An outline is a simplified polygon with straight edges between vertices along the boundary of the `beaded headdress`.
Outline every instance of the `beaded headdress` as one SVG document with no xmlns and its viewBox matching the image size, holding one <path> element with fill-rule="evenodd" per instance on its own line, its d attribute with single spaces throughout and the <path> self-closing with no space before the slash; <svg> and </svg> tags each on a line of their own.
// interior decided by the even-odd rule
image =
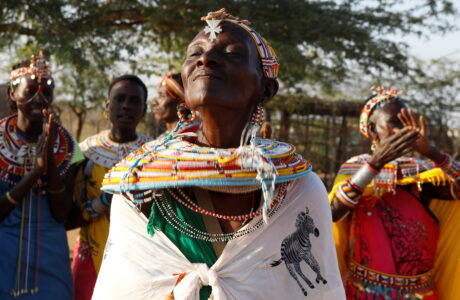
<svg viewBox="0 0 460 300">
<path fill-rule="evenodd" d="M 374 109 L 378 108 L 383 106 L 389 102 L 399 97 L 403 92 L 392 88 L 381 86 L 375 86 L 371 88 L 374 94 L 374 95 L 371 99 L 367 101 L 363 108 L 361 112 L 360 119 L 360 130 L 361 134 L 367 138 L 369 137 L 368 130 L 368 126 L 369 118 Z"/>
<path fill-rule="evenodd" d="M 163 77 L 159 84 L 159 88 L 160 87 L 164 86 L 166 91 L 171 98 L 176 100 L 183 101 L 184 99 L 184 90 L 181 84 L 180 84 L 172 77 L 173 73 L 169 72 L 168 74 Z"/>
<path fill-rule="evenodd" d="M 200 19 L 204 21 L 209 25 L 205 27 L 204 31 L 209 34 L 209 39 L 212 41 L 216 39 L 218 34 L 223 31 L 219 24 L 223 21 L 234 24 L 242 28 L 251 36 L 258 51 L 262 66 L 263 73 L 266 78 L 271 78 L 276 79 L 278 75 L 279 65 L 274 49 L 269 44 L 262 36 L 249 26 L 251 24 L 246 20 L 241 20 L 237 17 L 235 17 L 228 13 L 223 8 L 215 12 L 209 12 L 207 16 L 204 16 Z"/>
<path fill-rule="evenodd" d="M 37 80 L 39 83 L 43 79 L 48 79 L 46 84 L 50 85 L 52 84 L 50 64 L 49 59 L 44 57 L 41 50 L 37 56 L 32 55 L 30 61 L 30 65 L 16 69 L 12 70 L 10 74 L 10 81 L 11 85 L 17 85 L 28 76 L 33 80 Z"/>
</svg>

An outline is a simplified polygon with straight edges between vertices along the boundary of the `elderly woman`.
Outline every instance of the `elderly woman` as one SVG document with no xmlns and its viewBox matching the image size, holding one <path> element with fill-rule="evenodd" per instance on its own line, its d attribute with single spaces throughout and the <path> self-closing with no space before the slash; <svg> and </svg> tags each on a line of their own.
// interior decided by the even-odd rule
<svg viewBox="0 0 460 300">
<path fill-rule="evenodd" d="M 332 220 L 324 186 L 306 161 L 288 144 L 254 137 L 263 121 L 263 107 L 278 91 L 277 75 L 278 65 L 273 49 L 246 22 L 235 18 L 221 10 L 204 18 L 208 26 L 195 37 L 188 47 L 182 70 L 186 104 L 191 111 L 178 110 L 183 122 L 192 121 L 197 110 L 203 121 L 195 131 L 182 134 L 174 132 L 164 138 L 147 144 L 121 162 L 106 175 L 103 189 L 118 193 L 113 197 L 109 241 L 93 299 L 284 299 L 304 299 L 307 295 L 313 299 L 344 299 L 344 293 L 338 269 L 331 228 Z"/>
<path fill-rule="evenodd" d="M 182 84 L 181 73 L 173 73 L 171 72 L 164 76 L 160 82 L 158 86 L 158 96 L 153 100 L 152 105 L 152 109 L 154 117 L 157 123 L 164 122 L 166 126 L 167 132 L 169 132 L 173 130 L 179 120 L 177 112 L 177 107 L 180 103 L 184 101 L 184 92 Z"/>
<path fill-rule="evenodd" d="M 368 100 L 362 111 L 360 122 L 360 129 L 362 134 L 372 139 L 372 154 L 363 154 L 350 159 L 342 165 L 330 195 L 333 217 L 337 231 L 336 239 L 341 268 L 345 275 L 345 285 L 348 299 L 438 299 L 433 273 L 439 231 L 436 219 L 428 208 L 431 198 L 450 200 L 459 198 L 460 165 L 448 155 L 431 146 L 427 138 L 424 118 L 420 117 L 420 126 L 416 121 L 412 111 L 407 109 L 396 90 L 377 87 L 375 95 Z M 427 160 L 410 157 L 404 154 L 414 150 Z"/>
<path fill-rule="evenodd" d="M 144 116 L 147 109 L 147 88 L 141 79 L 134 75 L 123 75 L 114 79 L 109 86 L 104 113 L 110 121 L 110 128 L 88 138 L 80 144 L 82 150 L 86 158 L 85 164 L 81 166 L 77 176 L 77 184 L 78 188 L 75 193 L 80 208 L 83 221 L 75 248 L 72 267 L 75 291 L 74 300 L 87 300 L 91 298 L 101 264 L 109 229 L 109 214 L 111 195 L 103 193 L 100 189 L 105 173 L 119 161 L 133 151 L 138 149 L 151 139 L 136 131 L 137 126 Z"/>
<path fill-rule="evenodd" d="M 83 159 L 81 152 L 71 136 L 65 128 L 55 122 L 50 107 L 53 100 L 54 81 L 52 77 L 48 60 L 41 54 L 15 65 L 11 72 L 8 99 L 16 113 L 0 121 L 0 265 L 0 299 L 13 299 L 19 297 L 23 299 L 72 299 L 72 285 L 69 256 L 69 252 L 64 224 L 72 205 L 72 198 L 74 171 L 74 164 Z"/>
</svg>

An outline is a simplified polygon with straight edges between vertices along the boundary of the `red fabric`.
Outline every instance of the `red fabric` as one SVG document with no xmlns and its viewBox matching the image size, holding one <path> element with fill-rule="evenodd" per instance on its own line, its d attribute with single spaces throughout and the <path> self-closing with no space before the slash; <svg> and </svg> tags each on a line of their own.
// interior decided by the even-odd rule
<svg viewBox="0 0 460 300">
<path fill-rule="evenodd" d="M 89 250 L 89 245 L 85 242 L 79 239 L 75 244 L 73 261 L 72 264 L 72 273 L 74 288 L 74 300 L 91 300 L 97 277 L 97 274 L 92 260 L 91 253 Z"/>
<path fill-rule="evenodd" d="M 352 218 L 350 230 L 350 250 L 349 257 L 359 264 L 379 272 L 396 275 L 411 276 L 422 274 L 433 269 L 439 232 L 438 224 L 418 200 L 418 192 L 414 187 L 410 192 L 399 187 L 396 188 L 396 193 L 386 193 L 381 198 L 371 197 L 363 198 L 355 209 Z M 384 299 L 383 296 L 375 297 L 373 291 L 369 292 L 360 291 L 349 279 L 345 283 L 348 299 L 364 300 L 371 299 Z M 400 299 L 395 289 L 389 296 L 393 299 Z M 438 298 L 435 290 L 433 295 L 423 298 L 433 300 Z"/>
</svg>

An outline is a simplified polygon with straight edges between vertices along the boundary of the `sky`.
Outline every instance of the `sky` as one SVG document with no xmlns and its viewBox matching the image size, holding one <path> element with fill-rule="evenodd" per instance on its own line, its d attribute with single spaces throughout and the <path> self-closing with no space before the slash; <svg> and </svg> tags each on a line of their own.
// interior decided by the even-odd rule
<svg viewBox="0 0 460 300">
<path fill-rule="evenodd" d="M 409 47 L 409 52 L 416 57 L 425 60 L 437 59 L 441 58 L 456 59 L 460 59 L 460 30 L 443 35 L 434 35 L 430 36 L 428 41 L 426 38 L 420 38 L 413 36 L 407 37 L 404 41 L 408 43 Z"/>
</svg>

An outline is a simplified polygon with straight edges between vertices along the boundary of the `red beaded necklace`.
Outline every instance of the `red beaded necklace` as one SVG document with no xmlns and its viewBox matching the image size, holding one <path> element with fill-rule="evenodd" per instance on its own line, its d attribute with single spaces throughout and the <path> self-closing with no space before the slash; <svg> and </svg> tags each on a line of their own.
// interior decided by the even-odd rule
<svg viewBox="0 0 460 300">
<path fill-rule="evenodd" d="M 178 188 L 175 190 L 178 190 L 183 199 L 174 193 L 173 189 L 167 187 L 167 190 L 173 198 L 183 205 L 189 209 L 193 211 L 201 214 L 210 216 L 225 220 L 232 221 L 244 221 L 252 219 L 261 215 L 262 213 L 262 208 L 250 213 L 242 215 L 232 216 L 224 215 L 208 211 L 197 205 L 182 189 Z M 272 202 L 269 209 L 270 210 L 277 204 L 285 193 L 287 188 L 287 182 L 280 185 L 281 191 L 278 195 Z M 254 198 L 253 200 L 253 208 L 254 206 Z"/>
</svg>

